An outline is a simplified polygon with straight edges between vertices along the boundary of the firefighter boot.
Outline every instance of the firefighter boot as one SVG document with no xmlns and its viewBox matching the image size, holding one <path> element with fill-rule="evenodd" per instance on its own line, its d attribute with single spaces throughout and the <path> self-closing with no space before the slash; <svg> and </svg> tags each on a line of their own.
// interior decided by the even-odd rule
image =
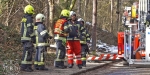
<svg viewBox="0 0 150 75">
<path fill-rule="evenodd" d="M 33 71 L 32 66 L 32 64 L 28 64 L 28 68 L 32 71 Z"/>
<path fill-rule="evenodd" d="M 63 61 L 55 61 L 55 65 L 53 65 L 57 68 L 64 69 L 68 67 L 66 66 L 65 66 Z"/>
<path fill-rule="evenodd" d="M 34 69 L 39 70 L 39 68 L 38 64 L 35 64 L 34 67 Z"/>
<path fill-rule="evenodd" d="M 82 69 L 82 64 L 79 64 L 77 65 L 79 69 Z"/>
<path fill-rule="evenodd" d="M 73 64 L 69 64 L 68 67 L 71 68 L 75 65 Z"/>
<path fill-rule="evenodd" d="M 24 66 L 26 67 L 21 67 L 21 71 L 30 72 L 34 71 L 33 70 L 30 65 L 24 64 L 20 66 Z"/>
<path fill-rule="evenodd" d="M 44 65 L 39 65 L 38 71 L 39 70 L 43 70 L 48 71 L 48 67 L 47 69 Z"/>
<path fill-rule="evenodd" d="M 65 68 L 67 68 L 67 67 L 64 63 L 64 61 L 61 61 L 62 66 Z"/>
<path fill-rule="evenodd" d="M 82 61 L 82 66 L 85 67 L 86 67 L 86 61 Z"/>
</svg>

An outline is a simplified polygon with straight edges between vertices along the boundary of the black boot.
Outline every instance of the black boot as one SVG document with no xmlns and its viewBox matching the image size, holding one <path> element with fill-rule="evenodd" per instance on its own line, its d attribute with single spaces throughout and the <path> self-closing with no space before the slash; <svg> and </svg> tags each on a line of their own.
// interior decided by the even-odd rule
<svg viewBox="0 0 150 75">
<path fill-rule="evenodd" d="M 21 64 L 20 69 L 21 67 L 21 70 L 27 69 L 27 64 Z"/>
<path fill-rule="evenodd" d="M 64 69 L 68 67 L 64 65 L 64 61 L 55 61 L 55 67 L 57 68 Z"/>
<path fill-rule="evenodd" d="M 80 65 L 77 65 L 79 69 L 82 69 L 82 64 L 78 64 Z"/>
<path fill-rule="evenodd" d="M 86 67 L 86 61 L 82 61 L 82 66 L 85 67 Z"/>
<path fill-rule="evenodd" d="M 71 68 L 75 65 L 73 64 L 69 64 L 68 67 Z"/>
<path fill-rule="evenodd" d="M 43 65 L 40 65 L 39 68 L 39 70 L 43 70 L 47 71 L 49 69 L 47 68 Z"/>
<path fill-rule="evenodd" d="M 31 63 L 29 66 L 29 64 L 25 64 L 25 65 L 24 69 L 23 67 L 21 67 L 21 71 L 30 72 L 32 72 L 33 71 Z"/>
<path fill-rule="evenodd" d="M 36 63 L 34 66 L 34 69 L 39 70 L 39 67 Z"/>
</svg>

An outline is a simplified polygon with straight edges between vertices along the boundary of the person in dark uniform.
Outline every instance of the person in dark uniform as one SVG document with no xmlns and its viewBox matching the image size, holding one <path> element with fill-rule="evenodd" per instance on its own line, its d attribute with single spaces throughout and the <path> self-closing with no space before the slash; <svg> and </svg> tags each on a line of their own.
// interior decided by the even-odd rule
<svg viewBox="0 0 150 75">
<path fill-rule="evenodd" d="M 36 46 L 36 52 L 35 57 L 34 66 L 36 70 L 47 70 L 49 69 L 45 67 L 45 60 L 44 53 L 47 49 L 47 48 L 49 45 L 47 41 L 49 40 L 47 39 L 52 39 L 52 38 L 48 33 L 48 31 L 47 31 L 45 26 L 43 22 L 45 21 L 45 16 L 42 14 L 40 13 L 36 15 L 36 22 L 34 27 L 34 31 L 36 40 L 35 44 Z"/>
<path fill-rule="evenodd" d="M 21 64 L 21 70 L 24 71 L 31 72 L 34 70 L 31 68 L 32 64 L 32 54 L 34 50 L 34 47 L 32 41 L 34 40 L 32 38 L 34 37 L 33 28 L 33 19 L 32 15 L 34 14 L 34 9 L 31 5 L 27 5 L 24 10 L 25 15 L 24 16 L 22 19 L 21 26 L 21 41 L 23 45 L 23 54 Z"/>
</svg>

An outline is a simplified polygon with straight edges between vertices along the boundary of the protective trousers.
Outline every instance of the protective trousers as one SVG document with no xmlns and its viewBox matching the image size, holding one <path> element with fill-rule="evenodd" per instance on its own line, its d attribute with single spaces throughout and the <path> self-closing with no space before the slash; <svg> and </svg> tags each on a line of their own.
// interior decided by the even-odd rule
<svg viewBox="0 0 150 75">
<path fill-rule="evenodd" d="M 81 48 L 80 41 L 78 40 L 67 40 L 67 50 L 68 62 L 69 66 L 71 64 L 73 64 L 73 54 L 75 54 L 76 58 L 76 63 L 77 65 L 81 65 L 82 64 L 81 57 Z"/>
<path fill-rule="evenodd" d="M 22 43 L 23 45 L 23 53 L 21 65 L 21 68 L 24 69 L 28 68 L 32 66 L 32 54 L 34 50 L 34 47 L 32 43 L 30 42 L 24 42 Z"/>
<path fill-rule="evenodd" d="M 55 67 L 60 66 L 64 66 L 64 62 L 66 53 L 66 50 L 64 45 L 62 41 L 63 40 L 55 40 L 57 46 L 56 51 L 57 49 L 56 54 L 57 58 L 55 60 L 55 66 L 54 64 Z"/>
<path fill-rule="evenodd" d="M 86 66 L 86 55 L 89 49 L 87 44 L 81 44 L 81 52 L 82 50 L 81 55 L 82 59 L 81 57 L 82 62 L 82 66 Z"/>
<path fill-rule="evenodd" d="M 36 49 L 35 59 L 34 63 L 34 67 L 37 68 L 44 68 L 45 66 L 44 60 L 45 62 L 44 52 L 46 49 L 46 47 L 44 46 L 37 46 Z"/>
</svg>

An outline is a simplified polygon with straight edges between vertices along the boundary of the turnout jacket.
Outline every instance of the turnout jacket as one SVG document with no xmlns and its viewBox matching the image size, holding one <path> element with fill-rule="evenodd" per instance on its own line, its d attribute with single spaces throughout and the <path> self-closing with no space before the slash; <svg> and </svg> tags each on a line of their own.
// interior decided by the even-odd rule
<svg viewBox="0 0 150 75">
<path fill-rule="evenodd" d="M 47 41 L 50 36 L 49 36 L 48 32 L 45 27 L 45 25 L 41 22 L 36 22 L 34 27 L 34 31 L 36 40 L 36 44 L 35 42 L 36 46 L 48 46 L 48 45 Z"/>
<path fill-rule="evenodd" d="M 32 39 L 34 35 L 33 28 L 34 24 L 33 26 L 33 19 L 32 15 L 28 14 L 24 14 L 26 15 L 22 18 L 21 25 L 21 40 L 22 42 L 31 41 L 31 39 Z"/>
<path fill-rule="evenodd" d="M 68 33 L 67 40 L 80 40 L 80 38 L 84 39 L 85 37 L 82 36 L 81 38 L 81 35 L 85 35 L 85 28 L 84 28 L 82 24 L 81 26 L 81 23 L 77 21 L 73 21 L 75 22 L 73 24 L 71 20 L 67 20 L 69 21 L 65 23 L 64 26 L 64 32 L 67 33 Z"/>
<path fill-rule="evenodd" d="M 90 35 L 87 30 L 86 28 L 85 31 L 85 35 L 81 35 L 81 37 L 86 37 L 84 39 L 80 38 L 80 43 L 83 44 L 90 43 Z"/>
</svg>

